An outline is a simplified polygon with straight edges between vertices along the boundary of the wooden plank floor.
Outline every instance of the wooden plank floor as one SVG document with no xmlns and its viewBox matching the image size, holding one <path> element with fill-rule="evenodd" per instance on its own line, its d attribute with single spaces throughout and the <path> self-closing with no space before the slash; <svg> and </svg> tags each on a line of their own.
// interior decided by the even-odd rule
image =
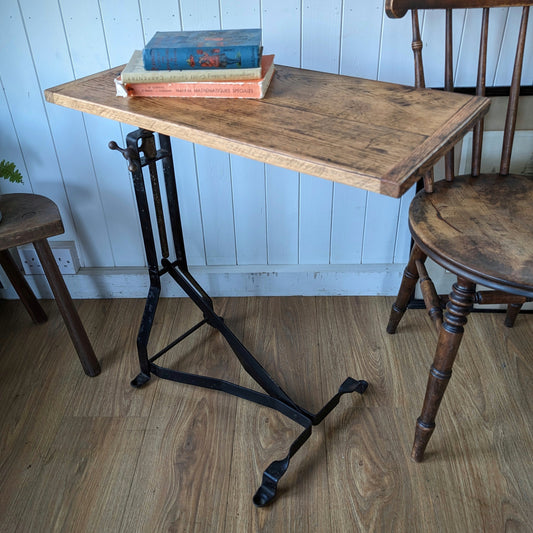
<svg viewBox="0 0 533 533">
<path fill-rule="evenodd" d="M 521 315 L 512 331 L 503 327 L 501 314 L 472 314 L 424 464 L 414 464 L 409 458 L 415 419 L 418 415 L 436 335 L 423 311 L 409 311 L 395 336 L 384 333 L 391 298 L 369 297 L 289 298 L 216 299 L 216 309 L 285 389 L 307 408 L 316 411 L 333 395 L 347 374 L 371 383 L 365 395 L 346 396 L 295 457 L 280 484 L 279 497 L 270 508 L 256 509 L 250 500 L 268 463 L 284 456 L 300 427 L 273 411 L 218 392 L 173 383 L 155 378 L 139 391 L 128 384 L 138 371 L 134 339 L 144 304 L 141 300 L 93 300 L 76 302 L 103 367 L 102 375 L 90 379 L 83 374 L 53 301 L 42 302 L 50 317 L 46 325 L 33 326 L 18 301 L 0 301 L 0 531 L 13 532 L 256 532 L 434 531 L 467 532 L 531 531 L 533 521 L 533 315 Z M 206 326 L 165 357 L 170 365 L 191 372 L 204 372 L 252 386 L 219 334 Z M 187 299 L 163 299 L 157 312 L 152 339 L 157 346 L 172 340 L 200 316 Z"/>
</svg>

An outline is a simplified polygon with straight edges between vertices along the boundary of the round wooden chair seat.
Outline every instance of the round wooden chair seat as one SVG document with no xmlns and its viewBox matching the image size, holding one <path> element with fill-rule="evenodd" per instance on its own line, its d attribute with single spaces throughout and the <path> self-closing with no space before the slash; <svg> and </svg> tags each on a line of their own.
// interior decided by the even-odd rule
<svg viewBox="0 0 533 533">
<path fill-rule="evenodd" d="M 417 245 L 434 261 L 456 274 L 487 287 L 529 297 L 533 296 L 533 177 L 513 175 L 503 176 L 492 174 L 473 178 L 469 176 L 456 177 L 453 182 L 442 181 L 435 183 L 434 192 L 430 194 L 421 191 L 414 199 L 410 207 L 409 222 L 411 233 Z"/>
<path fill-rule="evenodd" d="M 59 211 L 55 203 L 44 196 L 22 193 L 0 195 L 0 210 L 2 217 L 0 224 L 0 249 L 6 249 L 64 233 L 64 230 Z"/>
</svg>

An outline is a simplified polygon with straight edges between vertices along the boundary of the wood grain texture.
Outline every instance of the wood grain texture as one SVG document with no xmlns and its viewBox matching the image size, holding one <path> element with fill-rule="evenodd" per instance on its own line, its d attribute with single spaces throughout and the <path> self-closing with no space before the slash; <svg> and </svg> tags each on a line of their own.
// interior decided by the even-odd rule
<svg viewBox="0 0 533 533">
<path fill-rule="evenodd" d="M 530 177 L 513 175 L 503 176 L 493 174 L 474 179 L 464 175 L 453 182 L 440 182 L 435 185 L 435 191 L 430 195 L 423 193 L 416 196 L 411 205 L 409 223 L 413 237 L 422 250 L 440 264 L 453 272 L 489 287 L 529 297 L 533 296 L 533 244 L 531 240 L 531 204 L 533 200 L 533 181 Z"/>
<path fill-rule="evenodd" d="M 410 87 L 282 66 L 278 66 L 266 99 L 259 101 L 247 101 L 231 99 L 120 98 L 115 96 L 113 81 L 122 68 L 113 69 L 46 90 L 45 95 L 49 102 L 108 118 L 293 170 L 399 198 L 416 181 L 418 173 L 430 167 L 488 111 L 489 101 L 484 98 L 425 90 L 415 90 Z"/>
<path fill-rule="evenodd" d="M 270 409 L 262 408 L 251 410 L 241 401 L 237 407 L 232 469 L 230 476 L 230 500 L 236 504 L 226 516 L 225 531 L 275 531 L 282 522 L 288 530 L 329 531 L 331 517 L 328 509 L 321 507 L 322 496 L 327 492 L 327 464 L 320 460 L 327 452 L 322 425 L 314 428 L 311 438 L 293 458 L 289 469 L 280 482 L 278 496 L 290 504 L 261 510 L 253 507 L 243 494 L 253 495 L 260 485 L 262 472 L 271 462 L 285 457 L 291 444 L 302 431 L 302 427 Z M 312 300 L 297 297 L 282 299 L 277 298 L 241 300 L 240 311 L 230 323 L 268 371 L 295 401 L 315 413 L 327 401 L 320 386 L 320 353 L 317 332 L 309 329 L 309 323 L 316 323 L 316 309 Z M 241 369 L 239 384 L 258 390 L 251 378 Z M 331 397 L 340 384 L 339 382 L 331 391 Z M 307 486 L 310 490 L 301 490 Z"/>
<path fill-rule="evenodd" d="M 533 470 L 529 451 L 533 446 L 532 352 L 533 316 L 520 315 L 512 331 L 502 326 L 500 314 L 471 314 L 439 419 L 439 430 L 434 436 L 422 465 L 409 460 L 413 421 L 418 408 L 436 335 L 424 310 L 412 310 L 404 317 L 402 328 L 419 334 L 387 336 L 384 326 L 392 299 L 369 297 L 216 299 L 215 306 L 284 387 L 311 409 L 317 408 L 347 375 L 366 378 L 371 384 L 364 396 L 345 397 L 296 456 L 280 487 L 280 496 L 270 508 L 256 509 L 250 500 L 260 475 L 259 469 L 283 451 L 299 428 L 270 410 L 218 393 L 155 379 L 139 391 L 128 384 L 136 372 L 135 331 L 144 302 L 140 300 L 80 300 L 79 312 L 101 356 L 103 373 L 93 380 L 83 377 L 53 301 L 42 301 L 50 321 L 38 327 L 33 325 L 19 301 L 0 301 L 2 336 L 0 347 L 0 492 L 0 531 L 140 531 L 234 532 L 401 531 L 529 531 L 532 522 Z M 215 330 L 202 329 L 165 357 L 180 369 L 203 371 L 248 383 Z M 161 299 L 151 341 L 164 344 L 197 317 L 192 305 L 185 299 Z M 486 354 L 482 362 L 474 356 L 481 350 Z"/>
</svg>

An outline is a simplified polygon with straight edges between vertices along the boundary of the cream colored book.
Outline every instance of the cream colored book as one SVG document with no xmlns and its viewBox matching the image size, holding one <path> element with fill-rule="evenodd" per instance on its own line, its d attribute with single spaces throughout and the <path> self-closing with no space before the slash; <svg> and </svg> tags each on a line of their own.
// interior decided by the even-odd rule
<svg viewBox="0 0 533 533">
<path fill-rule="evenodd" d="M 141 50 L 135 50 L 130 60 L 121 73 L 121 79 L 123 83 L 145 83 L 168 82 L 222 81 L 237 80 L 257 79 L 261 77 L 261 67 L 253 68 L 225 69 L 187 70 L 147 70 L 144 68 Z"/>
</svg>

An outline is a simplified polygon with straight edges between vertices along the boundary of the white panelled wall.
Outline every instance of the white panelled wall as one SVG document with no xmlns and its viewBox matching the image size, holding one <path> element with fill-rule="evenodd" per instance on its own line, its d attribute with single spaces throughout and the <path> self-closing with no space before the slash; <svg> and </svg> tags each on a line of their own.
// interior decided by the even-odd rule
<svg viewBox="0 0 533 533">
<path fill-rule="evenodd" d="M 274 53 L 276 63 L 354 76 L 413 84 L 409 18 L 390 20 L 384 14 L 384 0 L 121 0 L 1 0 L 0 37 L 0 158 L 14 161 L 25 177 L 23 186 L 0 182 L 0 193 L 27 191 L 47 195 L 59 205 L 67 233 L 56 239 L 75 242 L 83 269 L 66 279 L 74 297 L 141 297 L 146 295 L 145 261 L 131 183 L 124 159 L 107 148 L 108 141 L 115 140 L 122 146 L 127 133 L 135 128 L 45 103 L 42 93 L 46 88 L 124 63 L 158 30 L 262 27 L 265 53 Z M 395 294 L 408 255 L 410 240 L 407 225 L 407 210 L 412 191 L 399 201 L 174 139 L 173 148 L 188 259 L 192 271 L 211 295 L 340 294 Z M 480 10 L 458 11 L 454 24 L 460 46 L 456 50 L 456 84 L 474 86 L 472 65 L 478 59 L 473 27 L 480 25 Z M 514 42 L 508 39 L 506 29 L 518 25 L 519 9 L 499 9 L 490 22 L 498 29 L 489 46 L 500 51 L 497 62 L 489 64 L 488 84 L 508 85 L 510 66 L 505 59 L 513 54 Z M 425 59 L 439 57 L 439 68 L 426 70 L 427 86 L 442 86 L 442 13 L 434 12 L 422 18 Z M 530 23 L 523 84 L 533 83 L 533 30 Z M 30 282 L 40 296 L 51 296 L 42 276 L 31 276 Z M 15 297 L 12 290 L 0 272 L 0 297 Z M 178 288 L 167 286 L 165 296 L 180 295 Z"/>
</svg>

